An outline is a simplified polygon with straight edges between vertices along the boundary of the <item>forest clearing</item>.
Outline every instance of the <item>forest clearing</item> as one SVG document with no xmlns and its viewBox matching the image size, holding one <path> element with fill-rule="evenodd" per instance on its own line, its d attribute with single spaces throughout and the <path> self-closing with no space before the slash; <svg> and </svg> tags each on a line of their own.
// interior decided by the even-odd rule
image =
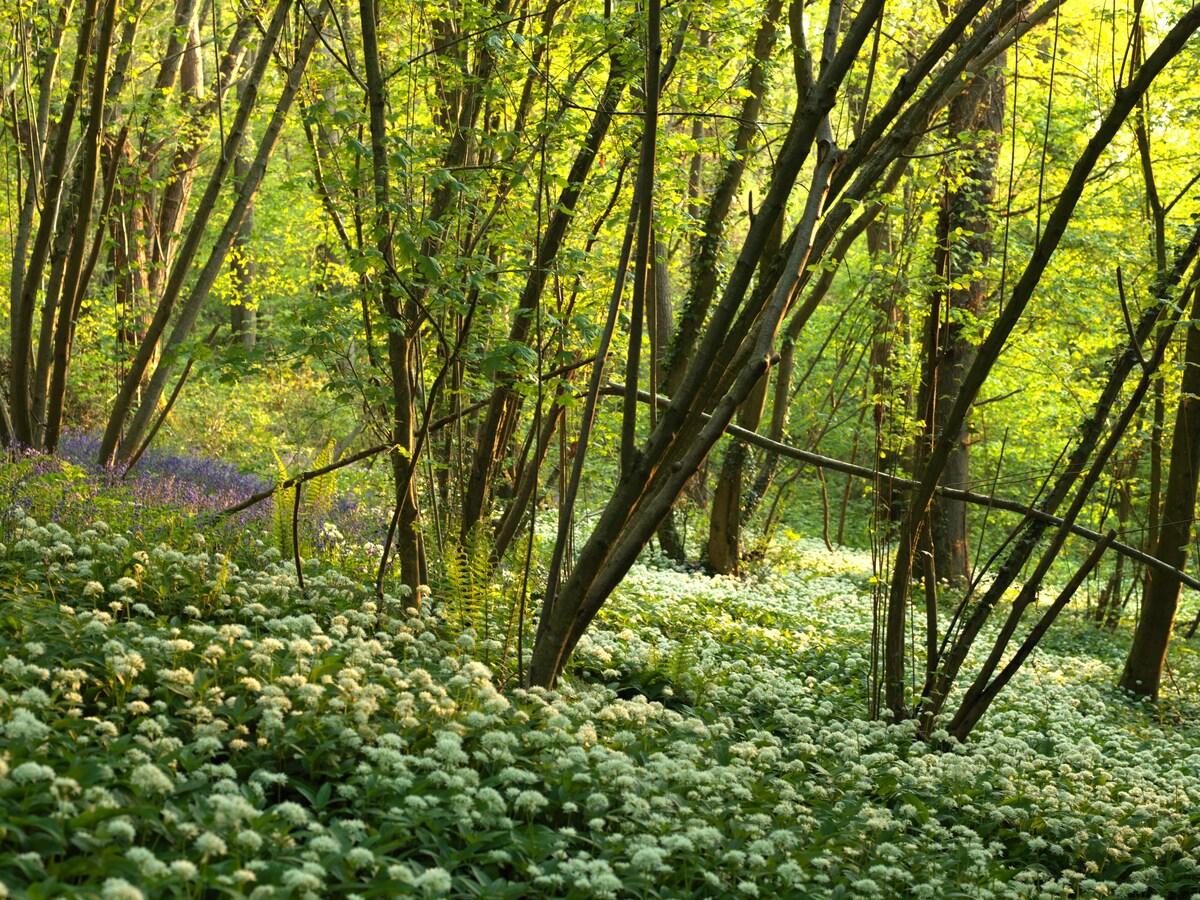
<svg viewBox="0 0 1200 900">
<path fill-rule="evenodd" d="M 1183 1 L 968 0 L 952 3 L 551 0 L 15 0 L 0 7 L 0 328 L 0 897 L 1027 897 L 1200 897 L 1200 536 L 1195 527 L 1200 455 L 1200 6 Z"/>
</svg>

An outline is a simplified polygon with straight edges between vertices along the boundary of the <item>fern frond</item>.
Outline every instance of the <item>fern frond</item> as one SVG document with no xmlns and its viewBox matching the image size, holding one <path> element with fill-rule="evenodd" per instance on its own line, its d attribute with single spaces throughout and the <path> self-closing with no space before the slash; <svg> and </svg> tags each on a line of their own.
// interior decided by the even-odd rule
<svg viewBox="0 0 1200 900">
<path fill-rule="evenodd" d="M 291 519 L 293 498 L 290 492 L 279 487 L 289 478 L 288 470 L 276 450 L 272 447 L 272 453 L 277 464 L 278 474 L 277 488 L 272 497 L 273 514 L 272 519 L 272 536 L 274 544 L 285 558 L 293 554 Z"/>
<path fill-rule="evenodd" d="M 315 519 L 322 519 L 329 513 L 336 490 L 336 483 L 337 473 L 333 471 L 312 479 L 308 482 L 306 500 Z M 329 439 L 324 448 L 313 461 L 312 468 L 319 469 L 332 464 L 334 460 L 335 440 Z"/>
</svg>

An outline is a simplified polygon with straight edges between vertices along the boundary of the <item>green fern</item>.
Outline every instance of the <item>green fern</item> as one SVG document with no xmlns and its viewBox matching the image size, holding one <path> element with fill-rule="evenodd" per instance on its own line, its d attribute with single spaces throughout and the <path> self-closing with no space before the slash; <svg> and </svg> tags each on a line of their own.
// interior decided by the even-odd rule
<svg viewBox="0 0 1200 900">
<path fill-rule="evenodd" d="M 477 523 L 468 533 L 464 542 L 450 551 L 446 559 L 447 583 L 445 619 L 460 632 L 473 628 L 480 639 L 486 640 L 492 603 L 491 530 L 482 523 Z"/>
<path fill-rule="evenodd" d="M 516 591 L 502 589 L 497 577 L 492 529 L 485 523 L 477 523 L 463 541 L 447 551 L 444 562 L 444 581 L 440 590 L 443 606 L 443 621 L 454 638 L 469 630 L 475 634 L 475 657 L 490 667 L 501 681 L 516 672 L 517 662 L 514 655 L 517 643 L 519 596 Z"/>
<path fill-rule="evenodd" d="M 286 558 L 294 554 L 292 520 L 295 497 L 295 487 L 284 489 L 279 488 L 290 476 L 287 468 L 277 451 L 272 449 L 278 472 L 277 488 L 273 496 L 272 536 L 274 544 Z M 331 509 L 336 490 L 336 472 L 330 472 L 312 479 L 304 485 L 302 500 L 303 525 L 311 529 L 317 523 L 324 520 Z M 312 469 L 322 468 L 334 462 L 335 443 L 331 438 L 310 465 Z M 311 541 L 301 538 L 302 554 L 311 545 Z"/>
<path fill-rule="evenodd" d="M 333 471 L 312 479 L 306 485 L 305 503 L 310 512 L 310 518 L 314 521 L 323 520 L 331 510 L 336 490 L 337 472 Z M 311 469 L 319 469 L 334 463 L 335 441 L 331 438 L 313 461 Z"/>
<path fill-rule="evenodd" d="M 700 656 L 694 637 L 689 634 L 683 634 L 674 643 L 669 652 L 663 653 L 656 646 L 648 652 L 644 667 L 629 676 L 625 687 L 618 691 L 618 696 L 631 696 L 639 694 L 672 706 L 692 706 L 702 702 L 708 686 L 698 667 Z"/>
<path fill-rule="evenodd" d="M 289 557 L 293 554 L 292 511 L 294 496 L 291 490 L 286 490 L 279 487 L 290 477 L 286 466 L 273 447 L 272 451 L 278 470 L 278 479 L 275 492 L 272 496 L 273 505 L 272 528 L 273 543 L 284 557 Z"/>
</svg>

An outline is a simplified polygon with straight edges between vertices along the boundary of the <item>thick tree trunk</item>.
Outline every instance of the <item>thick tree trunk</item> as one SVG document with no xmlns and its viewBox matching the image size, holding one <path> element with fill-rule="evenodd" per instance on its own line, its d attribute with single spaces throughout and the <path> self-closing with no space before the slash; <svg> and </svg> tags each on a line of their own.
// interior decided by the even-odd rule
<svg viewBox="0 0 1200 900">
<path fill-rule="evenodd" d="M 1005 83 L 1002 74 L 989 72 L 975 75 L 949 106 L 948 133 L 967 138 L 944 173 L 948 181 L 938 219 L 935 265 L 939 286 L 934 295 L 926 324 L 926 346 L 919 408 L 931 437 L 941 433 L 960 391 L 965 374 L 974 360 L 974 341 L 967 335 L 982 313 L 986 284 L 978 274 L 986 269 L 992 250 L 990 206 L 995 192 L 997 159 L 1005 105 Z M 936 495 L 930 509 L 932 551 L 938 577 L 954 584 L 965 584 L 969 577 L 967 504 Z M 955 447 L 946 464 L 941 483 L 963 490 L 970 490 L 969 435 L 965 421 L 954 436 Z"/>
<path fill-rule="evenodd" d="M 741 543 L 740 536 L 744 471 L 749 453 L 746 443 L 735 439 L 728 446 L 722 464 L 711 506 L 709 535 L 707 546 L 707 562 L 710 569 L 717 574 L 733 575 L 739 573 Z M 757 431 L 762 419 L 766 404 L 768 379 L 764 377 L 739 409 L 737 416 L 737 425 L 750 431 Z"/>
<path fill-rule="evenodd" d="M 728 445 L 713 493 L 706 561 L 712 572 L 729 575 L 738 574 L 740 567 L 742 526 L 749 518 L 762 495 L 755 486 L 748 491 L 744 489 L 747 464 L 750 459 L 749 449 L 743 441 L 734 440 Z M 774 419 L 771 426 L 772 439 L 782 440 L 782 430 L 791 390 L 791 364 L 794 357 L 795 337 L 789 333 L 784 339 L 775 386 Z M 737 413 L 737 426 L 757 432 L 765 414 L 768 397 L 769 379 L 763 378 Z M 781 218 L 772 232 L 765 247 L 759 271 L 759 286 L 762 290 L 769 286 L 770 275 L 768 268 L 780 251 L 783 239 L 783 223 Z"/>
<path fill-rule="evenodd" d="M 1200 317 L 1200 299 L 1199 295 L 1192 309 L 1192 320 L 1188 328 L 1179 403 L 1176 414 L 1163 511 L 1153 555 L 1174 568 L 1183 569 L 1193 529 L 1198 485 L 1200 481 L 1200 328 L 1195 324 Z M 1181 589 L 1179 580 L 1156 570 L 1149 570 L 1139 620 L 1120 681 L 1121 687 L 1138 694 L 1157 700 L 1168 646 L 1173 628 Z"/>
</svg>

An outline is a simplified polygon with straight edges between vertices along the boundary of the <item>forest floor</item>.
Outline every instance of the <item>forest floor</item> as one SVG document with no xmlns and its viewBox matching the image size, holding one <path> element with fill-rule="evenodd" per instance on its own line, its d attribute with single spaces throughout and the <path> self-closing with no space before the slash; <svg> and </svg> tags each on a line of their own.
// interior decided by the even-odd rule
<svg viewBox="0 0 1200 900">
<path fill-rule="evenodd" d="M 706 578 L 649 560 L 635 567 L 580 648 L 559 692 L 518 689 L 515 583 L 473 581 L 467 564 L 417 611 L 402 597 L 375 601 L 367 564 L 378 549 L 345 518 L 313 534 L 303 591 L 266 512 L 216 524 L 208 514 L 247 486 L 219 466 L 150 460 L 144 480 L 110 484 L 84 468 L 32 458 L 5 463 L 0 488 L 0 897 L 168 897 L 993 897 L 1200 896 L 1200 670 L 1193 643 L 1175 643 L 1169 696 L 1157 706 L 1133 701 L 1113 687 L 1129 636 L 1096 630 L 1079 611 L 1064 617 L 966 743 L 936 749 L 916 740 L 911 727 L 868 718 L 871 627 L 870 557 L 791 537 L 777 546 L 752 579 Z"/>
</svg>

